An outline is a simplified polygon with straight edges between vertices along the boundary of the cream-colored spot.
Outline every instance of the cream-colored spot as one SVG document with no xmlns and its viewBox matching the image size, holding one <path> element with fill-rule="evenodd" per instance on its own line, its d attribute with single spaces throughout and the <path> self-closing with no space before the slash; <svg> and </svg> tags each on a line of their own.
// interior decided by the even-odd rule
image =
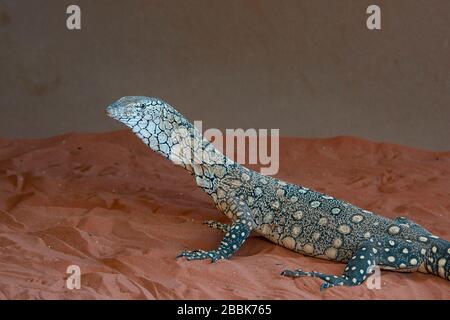
<svg viewBox="0 0 450 320">
<path fill-rule="evenodd" d="M 331 212 L 333 213 L 331 214 L 338 214 L 342 211 L 338 208 L 332 208 Z"/>
<path fill-rule="evenodd" d="M 363 216 L 359 215 L 354 215 L 352 218 L 352 220 L 354 223 L 358 223 L 362 221 L 364 219 Z"/>
<path fill-rule="evenodd" d="M 328 221 L 329 220 L 325 217 L 323 217 L 319 219 L 318 224 L 322 226 L 326 225 Z"/>
<path fill-rule="evenodd" d="M 349 234 L 351 232 L 351 228 L 347 225 L 343 224 L 345 225 L 341 225 L 338 227 L 338 231 L 343 234 Z"/>
<path fill-rule="evenodd" d="M 421 249 L 421 254 L 425 255 L 426 253 L 426 249 Z"/>
<path fill-rule="evenodd" d="M 392 240 L 389 240 L 389 244 L 392 246 L 396 245 L 394 244 L 396 243 Z"/>
<path fill-rule="evenodd" d="M 445 278 L 445 268 L 443 267 L 439 267 L 438 269 L 438 273 L 440 277 Z"/>
<path fill-rule="evenodd" d="M 250 196 L 247 198 L 247 204 L 251 206 L 252 206 L 254 202 L 254 198 Z"/>
<path fill-rule="evenodd" d="M 294 203 L 298 201 L 298 198 L 296 196 L 292 196 L 290 199 L 291 202 Z"/>
<path fill-rule="evenodd" d="M 437 247 L 433 246 L 432 248 L 432 252 L 435 253 L 437 252 Z"/>
<path fill-rule="evenodd" d="M 398 266 L 401 268 L 405 268 L 406 266 L 406 264 L 402 263 Z"/>
<path fill-rule="evenodd" d="M 372 248 L 373 253 L 376 254 L 378 252 L 376 248 Z"/>
<path fill-rule="evenodd" d="M 217 192 L 217 196 L 220 198 L 224 198 L 225 196 L 225 191 L 223 189 L 219 188 L 218 188 Z"/>
<path fill-rule="evenodd" d="M 328 258 L 331 259 L 335 259 L 337 255 L 337 249 L 333 247 L 329 247 L 331 248 L 326 249 L 325 253 Z"/>
<path fill-rule="evenodd" d="M 413 265 L 417 265 L 418 262 L 417 259 L 413 258 L 410 260 L 410 264 Z"/>
<path fill-rule="evenodd" d="M 301 228 L 298 226 L 294 225 L 291 230 L 292 235 L 295 237 L 296 237 L 300 234 Z"/>
<path fill-rule="evenodd" d="M 242 173 L 241 177 L 243 181 L 247 182 L 248 181 L 250 180 L 250 176 L 248 174 L 244 173 Z"/>
<path fill-rule="evenodd" d="M 233 180 L 232 179 L 231 183 L 233 186 L 240 187 L 242 184 L 243 183 L 239 180 L 235 180 L 237 179 Z"/>
<path fill-rule="evenodd" d="M 197 176 L 196 178 L 196 182 L 198 186 L 205 188 L 209 188 L 211 186 L 211 182 L 209 180 L 203 179 Z"/>
<path fill-rule="evenodd" d="M 308 254 L 312 254 L 314 251 L 314 246 L 311 244 L 307 244 L 303 246 L 303 248 L 304 252 Z"/>
<path fill-rule="evenodd" d="M 260 187 L 256 187 L 258 188 L 255 188 L 255 193 L 258 197 L 259 196 L 262 194 L 262 189 Z"/>
<path fill-rule="evenodd" d="M 298 192 L 303 193 L 303 194 L 307 192 L 307 190 L 303 189 L 298 189 Z"/>
<path fill-rule="evenodd" d="M 322 198 L 325 199 L 330 200 L 335 199 L 333 197 L 326 195 L 322 195 Z"/>
<path fill-rule="evenodd" d="M 365 239 L 369 239 L 371 237 L 371 233 L 369 232 L 365 232 L 363 236 L 364 236 Z"/>
<path fill-rule="evenodd" d="M 342 243 L 342 240 L 340 238 L 336 238 L 333 243 L 333 245 L 336 249 L 337 248 L 341 247 Z"/>
<path fill-rule="evenodd" d="M 398 234 L 400 230 L 401 229 L 397 226 L 391 226 L 390 228 L 389 226 L 388 232 L 393 235 Z"/>
<path fill-rule="evenodd" d="M 227 206 L 226 201 L 225 203 L 224 201 L 220 203 L 220 207 L 223 213 L 224 212 L 225 212 L 227 208 Z"/>
<path fill-rule="evenodd" d="M 217 177 L 222 178 L 225 174 L 225 168 L 222 166 L 215 166 L 214 172 Z"/>
<path fill-rule="evenodd" d="M 390 262 L 394 262 L 395 260 L 396 259 L 392 256 L 390 256 L 386 259 Z"/>
<path fill-rule="evenodd" d="M 271 229 L 268 224 L 263 224 L 261 228 L 261 231 L 263 235 L 269 235 L 271 233 Z"/>
<path fill-rule="evenodd" d="M 282 189 L 278 189 L 276 192 L 276 195 L 279 197 L 283 197 L 285 193 L 286 192 Z"/>
<path fill-rule="evenodd" d="M 312 236 L 314 240 L 318 240 L 319 239 L 321 235 L 320 232 L 314 232 L 312 235 Z"/>
<path fill-rule="evenodd" d="M 444 258 L 442 258 L 438 260 L 438 266 L 440 267 L 444 267 L 446 263 L 446 259 Z"/>
<path fill-rule="evenodd" d="M 321 203 L 318 201 L 312 201 L 310 204 L 310 205 L 312 208 L 316 208 L 320 206 Z"/>
<path fill-rule="evenodd" d="M 282 186 L 285 186 L 286 184 L 286 182 L 282 181 L 278 181 L 278 184 Z"/>
<path fill-rule="evenodd" d="M 269 223 L 273 221 L 273 217 L 272 213 L 268 213 L 264 216 L 263 220 L 265 223 Z"/>
<path fill-rule="evenodd" d="M 428 240 L 426 237 L 422 236 L 420 236 L 419 239 L 419 241 L 423 242 L 427 242 Z"/>
<path fill-rule="evenodd" d="M 427 273 L 426 266 L 425 268 L 425 263 L 422 262 L 419 266 L 418 269 L 418 271 L 423 273 Z"/>
<path fill-rule="evenodd" d="M 293 215 L 294 219 L 299 220 L 303 217 L 303 212 L 301 211 L 296 211 Z"/>
<path fill-rule="evenodd" d="M 450 254 L 450 248 L 448 248 L 447 251 L 448 254 Z"/>
<path fill-rule="evenodd" d="M 276 201 L 272 202 L 271 207 L 272 205 L 272 208 L 278 209 L 280 205 L 279 201 Z"/>
<path fill-rule="evenodd" d="M 286 237 L 282 239 L 282 242 L 283 246 L 289 249 L 294 249 L 296 244 L 295 240 L 291 237 Z"/>
<path fill-rule="evenodd" d="M 406 254 L 409 253 L 408 249 L 406 248 L 404 248 L 402 252 Z"/>
</svg>

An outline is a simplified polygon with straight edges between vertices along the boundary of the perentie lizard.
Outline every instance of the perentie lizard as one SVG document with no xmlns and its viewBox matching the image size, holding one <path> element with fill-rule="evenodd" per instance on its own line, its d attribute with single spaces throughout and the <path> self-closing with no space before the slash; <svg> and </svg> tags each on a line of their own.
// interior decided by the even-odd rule
<svg viewBox="0 0 450 320">
<path fill-rule="evenodd" d="M 322 289 L 340 285 L 352 286 L 361 284 L 373 271 L 376 265 L 383 269 L 407 272 L 417 271 L 434 274 L 450 281 L 450 243 L 432 234 L 421 226 L 404 217 L 389 219 L 319 192 L 258 173 L 232 161 L 220 152 L 182 115 L 167 103 L 157 98 L 133 96 L 121 98 L 106 109 L 109 116 L 127 125 L 149 147 L 166 158 L 188 170 L 195 178 L 197 185 L 211 196 L 217 209 L 233 221 L 231 225 L 210 221 L 205 222 L 211 227 L 223 231 L 225 235 L 218 248 L 211 251 L 198 250 L 182 252 L 178 257 L 185 257 L 189 260 L 210 259 L 214 262 L 220 259 L 227 259 L 237 252 L 253 230 L 276 244 L 306 255 L 347 263 L 343 274 L 339 276 L 299 270 L 281 272 L 286 276 L 295 277 L 304 276 L 317 277 L 323 280 Z"/>
</svg>

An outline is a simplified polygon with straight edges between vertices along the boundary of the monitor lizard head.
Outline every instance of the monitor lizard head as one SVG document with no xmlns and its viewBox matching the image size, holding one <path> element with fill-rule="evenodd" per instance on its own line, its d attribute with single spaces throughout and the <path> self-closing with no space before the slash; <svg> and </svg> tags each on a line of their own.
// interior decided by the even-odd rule
<svg viewBox="0 0 450 320">
<path fill-rule="evenodd" d="M 166 103 L 160 99 L 156 98 L 140 96 L 124 96 L 107 107 L 106 112 L 109 116 L 123 123 L 133 129 L 141 121 L 159 122 L 161 117 L 163 108 L 165 107 Z"/>
<path fill-rule="evenodd" d="M 174 161 L 177 158 L 181 158 L 185 162 L 192 162 L 191 154 L 194 147 L 202 143 L 201 135 L 187 119 L 167 103 L 160 99 L 151 97 L 135 96 L 127 96 L 119 99 L 106 108 L 106 112 L 110 117 L 121 122 L 131 128 L 134 134 L 138 136 L 142 141 L 155 151 Z"/>
</svg>

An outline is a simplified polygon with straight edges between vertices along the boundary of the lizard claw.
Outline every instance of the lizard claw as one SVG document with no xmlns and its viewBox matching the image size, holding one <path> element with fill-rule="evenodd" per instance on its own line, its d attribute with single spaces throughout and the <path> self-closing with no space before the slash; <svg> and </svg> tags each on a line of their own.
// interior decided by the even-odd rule
<svg viewBox="0 0 450 320">
<path fill-rule="evenodd" d="M 302 271 L 298 269 L 298 270 L 293 271 L 291 270 L 284 270 L 281 274 L 281 275 L 289 277 L 298 277 L 307 275 L 307 273 Z"/>
</svg>

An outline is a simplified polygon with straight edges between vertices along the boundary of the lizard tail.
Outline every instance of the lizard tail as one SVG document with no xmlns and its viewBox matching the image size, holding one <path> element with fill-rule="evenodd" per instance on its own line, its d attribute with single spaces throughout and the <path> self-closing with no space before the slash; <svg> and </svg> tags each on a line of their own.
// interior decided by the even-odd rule
<svg viewBox="0 0 450 320">
<path fill-rule="evenodd" d="M 436 275 L 445 279 L 450 280 L 450 242 L 443 239 L 432 237 L 434 238 L 429 238 L 431 245 L 429 250 L 427 250 L 426 257 L 424 263 L 425 271 L 432 274 Z"/>
</svg>

